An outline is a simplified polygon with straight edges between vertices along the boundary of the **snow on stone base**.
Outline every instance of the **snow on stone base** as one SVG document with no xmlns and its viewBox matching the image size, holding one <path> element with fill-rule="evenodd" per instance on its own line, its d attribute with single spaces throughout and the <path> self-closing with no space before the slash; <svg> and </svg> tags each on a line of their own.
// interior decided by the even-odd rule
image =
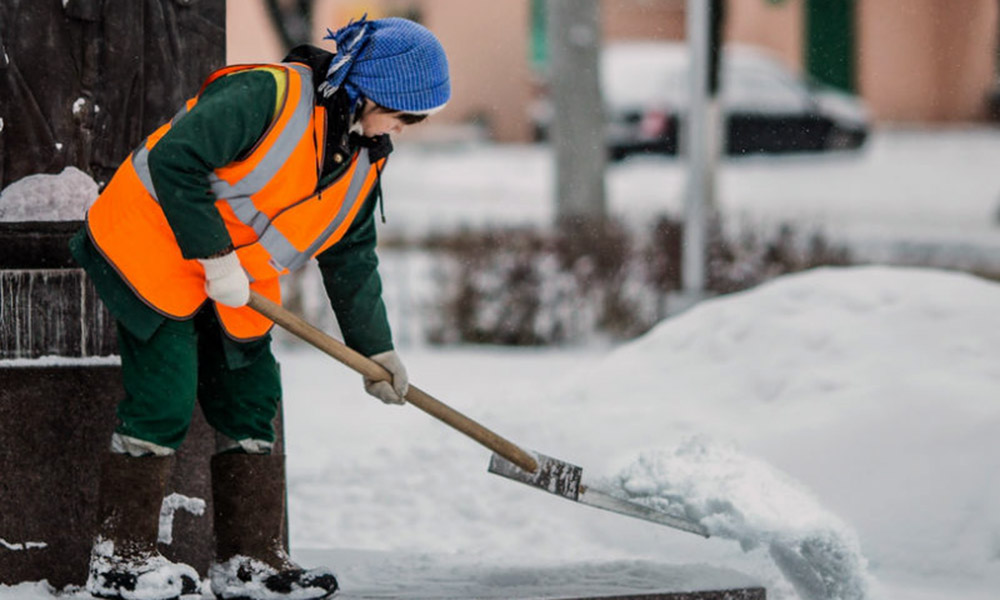
<svg viewBox="0 0 1000 600">
<path fill-rule="evenodd" d="M 71 165 L 57 175 L 41 174 L 27 176 L 9 185 L 0 192 L 0 221 L 75 221 L 84 219 L 88 208 L 98 197 L 98 185 L 89 175 Z"/>
</svg>

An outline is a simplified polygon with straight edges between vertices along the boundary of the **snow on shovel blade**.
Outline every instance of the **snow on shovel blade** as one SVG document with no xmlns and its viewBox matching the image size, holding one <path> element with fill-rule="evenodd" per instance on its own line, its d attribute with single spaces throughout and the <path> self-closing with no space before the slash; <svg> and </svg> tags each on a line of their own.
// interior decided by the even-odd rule
<svg viewBox="0 0 1000 600">
<path fill-rule="evenodd" d="M 709 534 L 706 528 L 699 523 L 620 498 L 586 485 L 582 481 L 582 468 L 538 453 L 529 451 L 538 463 L 538 469 L 534 473 L 528 472 L 496 453 L 492 455 L 488 470 L 490 472 L 586 505 L 656 523 L 692 533 L 708 538 Z"/>
</svg>

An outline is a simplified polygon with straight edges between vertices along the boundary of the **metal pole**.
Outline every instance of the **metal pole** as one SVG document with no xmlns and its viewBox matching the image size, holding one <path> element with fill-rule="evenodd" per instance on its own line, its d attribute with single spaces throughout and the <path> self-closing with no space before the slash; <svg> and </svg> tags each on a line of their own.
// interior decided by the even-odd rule
<svg viewBox="0 0 1000 600">
<path fill-rule="evenodd" d="M 685 123 L 684 147 L 688 164 L 688 178 L 685 201 L 685 219 L 682 267 L 682 284 L 686 301 L 694 303 L 704 296 L 706 283 L 707 239 L 707 226 L 708 216 L 714 204 L 714 177 L 715 129 L 713 125 L 714 103 L 709 89 L 711 6 L 710 0 L 687 0 L 686 23 L 689 58 L 689 100 Z"/>
<path fill-rule="evenodd" d="M 607 215 L 604 178 L 605 161 L 604 119 L 599 80 L 599 57 L 601 38 L 599 4 L 597 0 L 550 0 L 546 3 L 548 20 L 548 37 L 550 45 L 550 80 L 554 114 L 551 131 L 556 170 L 556 203 L 557 221 L 564 223 L 579 219 L 602 219 Z"/>
</svg>

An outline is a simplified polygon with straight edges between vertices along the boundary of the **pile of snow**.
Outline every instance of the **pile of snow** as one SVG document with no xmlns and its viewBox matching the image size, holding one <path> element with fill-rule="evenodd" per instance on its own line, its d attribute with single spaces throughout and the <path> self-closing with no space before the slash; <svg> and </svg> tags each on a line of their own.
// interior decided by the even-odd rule
<svg viewBox="0 0 1000 600">
<path fill-rule="evenodd" d="M 564 402 L 585 407 L 589 416 L 577 426 L 579 437 L 608 436 L 610 421 L 619 423 L 623 431 L 599 447 L 613 459 L 594 453 L 587 464 L 629 464 L 620 480 L 625 491 L 681 499 L 688 511 L 707 515 L 706 524 L 729 537 L 769 545 L 775 535 L 802 549 L 812 532 L 834 532 L 831 550 L 843 561 L 842 586 L 859 590 L 863 562 L 853 529 L 877 579 L 921 580 L 953 572 L 962 583 L 1000 579 L 1000 478 L 985 476 L 1000 470 L 1000 305 L 1000 286 L 971 276 L 927 270 L 870 267 L 820 270 L 782 278 L 751 291 L 707 302 L 663 324 L 639 340 L 619 350 L 574 386 Z M 692 434 L 733 442 L 803 484 L 821 503 L 827 517 L 792 487 L 776 480 L 757 463 L 711 447 L 682 446 Z M 620 453 L 631 445 L 653 453 L 638 459 Z M 726 474 L 734 461 L 745 469 L 741 477 Z M 811 567 L 821 573 L 828 564 L 821 555 Z M 801 509 L 791 509 L 777 498 L 792 501 Z M 873 583 L 873 596 L 885 581 Z"/>
<path fill-rule="evenodd" d="M 738 541 L 744 551 L 752 551 L 762 546 L 767 549 L 781 571 L 802 597 L 811 600 L 865 600 L 868 590 L 867 560 L 863 557 L 855 532 L 839 519 L 821 507 L 818 500 L 800 484 L 762 460 L 746 456 L 731 444 L 723 444 L 698 436 L 689 440 L 673 451 L 647 452 L 621 473 L 613 482 L 618 495 L 665 512 L 678 514 L 705 525 L 711 535 Z"/>
<path fill-rule="evenodd" d="M 90 176 L 75 167 L 69 166 L 57 175 L 38 174 L 25 177 L 9 185 L 0 192 L 0 221 L 65 221 L 84 220 L 88 207 L 98 198 L 98 185 Z"/>
</svg>

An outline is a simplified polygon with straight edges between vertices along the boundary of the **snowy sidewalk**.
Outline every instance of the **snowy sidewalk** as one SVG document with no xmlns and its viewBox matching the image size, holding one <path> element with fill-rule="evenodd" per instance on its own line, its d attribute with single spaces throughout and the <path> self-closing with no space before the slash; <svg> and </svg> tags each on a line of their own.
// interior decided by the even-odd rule
<svg viewBox="0 0 1000 600">
<path fill-rule="evenodd" d="M 970 277 L 926 270 L 828 269 L 786 277 L 747 292 L 713 300 L 665 322 L 644 337 L 608 355 L 599 350 L 465 348 L 401 350 L 415 383 L 518 444 L 583 466 L 585 475 L 623 484 L 629 493 L 654 501 L 677 501 L 705 515 L 718 537 L 707 539 L 574 504 L 485 473 L 490 453 L 411 407 L 386 407 L 362 394 L 359 378 L 318 353 L 303 348 L 279 352 L 286 389 L 291 535 L 294 548 L 357 548 L 408 555 L 456 555 L 483 570 L 560 560 L 565 565 L 622 561 L 710 565 L 738 571 L 763 582 L 771 600 L 801 598 L 767 552 L 773 541 L 804 552 L 839 585 L 865 581 L 867 558 L 873 579 L 869 599 L 935 598 L 991 599 L 1000 580 L 1000 480 L 983 474 L 1000 472 L 1000 407 L 996 402 L 1000 381 L 1000 286 Z M 377 581 L 378 573 L 361 573 L 356 582 Z"/>
<path fill-rule="evenodd" d="M 478 599 L 535 600 L 643 596 L 667 598 L 671 593 L 759 589 L 759 582 L 733 570 L 702 565 L 675 565 L 642 561 L 615 561 L 491 566 L 457 556 L 340 550 L 304 550 L 296 553 L 296 558 L 309 565 L 333 565 L 344 592 L 336 597 L 343 600 L 383 599 L 432 600 L 465 600 Z M 729 600 L 763 600 L 760 594 L 733 592 Z M 717 594 L 693 595 L 688 600 L 699 600 L 704 597 L 722 600 Z"/>
</svg>

